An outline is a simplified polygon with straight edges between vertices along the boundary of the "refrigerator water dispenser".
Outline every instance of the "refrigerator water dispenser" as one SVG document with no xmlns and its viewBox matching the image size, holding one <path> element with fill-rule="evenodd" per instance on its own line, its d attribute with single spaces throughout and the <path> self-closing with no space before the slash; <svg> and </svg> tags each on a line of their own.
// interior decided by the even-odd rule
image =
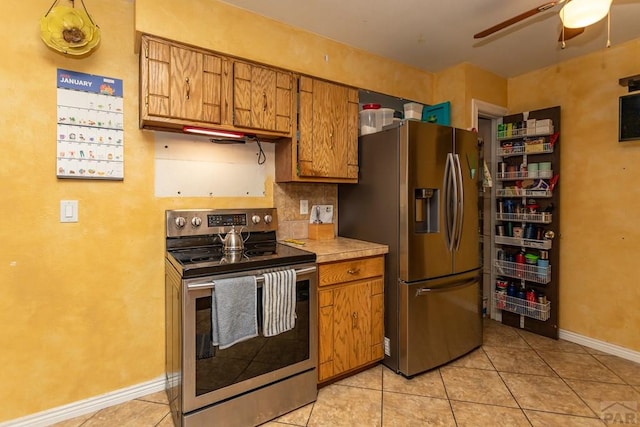
<svg viewBox="0 0 640 427">
<path fill-rule="evenodd" d="M 441 190 L 434 188 L 417 188 L 415 191 L 415 229 L 417 233 L 435 233 L 439 232 L 438 225 L 439 227 L 439 191 Z"/>
</svg>

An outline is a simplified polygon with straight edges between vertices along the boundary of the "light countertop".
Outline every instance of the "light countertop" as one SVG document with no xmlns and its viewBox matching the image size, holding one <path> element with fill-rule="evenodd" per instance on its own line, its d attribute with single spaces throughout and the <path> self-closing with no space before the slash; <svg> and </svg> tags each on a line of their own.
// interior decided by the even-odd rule
<svg viewBox="0 0 640 427">
<path fill-rule="evenodd" d="M 336 238 L 328 240 L 297 239 L 305 245 L 298 245 L 281 241 L 281 243 L 315 253 L 317 257 L 317 263 L 321 263 L 351 259 L 385 254 L 388 253 L 388 246 L 386 245 L 342 237 L 336 237 Z"/>
</svg>

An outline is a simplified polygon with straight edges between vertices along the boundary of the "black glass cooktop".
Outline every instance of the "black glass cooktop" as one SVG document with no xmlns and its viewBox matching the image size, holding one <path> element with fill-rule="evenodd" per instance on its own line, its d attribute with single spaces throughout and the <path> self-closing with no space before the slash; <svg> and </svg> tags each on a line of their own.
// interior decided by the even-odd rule
<svg viewBox="0 0 640 427">
<path fill-rule="evenodd" d="M 315 262 L 316 254 L 275 242 L 261 242 L 259 243 L 246 245 L 245 251 L 225 253 L 220 245 L 172 249 L 168 250 L 169 259 L 182 269 L 183 278 L 250 270 L 260 268 L 267 268 L 293 265 L 308 262 Z"/>
</svg>

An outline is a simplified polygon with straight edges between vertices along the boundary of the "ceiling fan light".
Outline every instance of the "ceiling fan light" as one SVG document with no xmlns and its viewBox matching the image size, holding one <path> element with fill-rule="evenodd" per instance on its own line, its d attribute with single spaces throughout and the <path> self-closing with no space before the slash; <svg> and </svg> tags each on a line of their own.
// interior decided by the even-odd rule
<svg viewBox="0 0 640 427">
<path fill-rule="evenodd" d="M 560 16 L 564 26 L 570 28 L 580 28 L 588 26 L 597 22 L 604 18 L 608 14 L 612 1 L 613 0 L 571 0 L 561 9 Z"/>
</svg>

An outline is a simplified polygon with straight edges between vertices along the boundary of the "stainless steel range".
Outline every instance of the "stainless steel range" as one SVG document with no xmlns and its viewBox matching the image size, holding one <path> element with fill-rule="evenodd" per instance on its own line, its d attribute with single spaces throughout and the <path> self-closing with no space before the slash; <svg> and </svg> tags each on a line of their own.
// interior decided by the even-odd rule
<svg viewBox="0 0 640 427">
<path fill-rule="evenodd" d="M 251 426 L 260 424 L 316 400 L 317 393 L 317 320 L 315 254 L 278 243 L 276 239 L 277 213 L 275 209 L 234 209 L 230 210 L 175 210 L 166 212 L 166 357 L 167 391 L 175 424 L 179 426 Z M 224 348 L 212 342 L 212 304 L 216 283 L 229 279 L 255 277 L 258 335 Z M 284 271 L 293 276 L 295 292 L 295 326 L 285 332 L 265 337 L 262 324 L 266 308 L 263 308 L 264 280 L 279 271 Z"/>
</svg>

